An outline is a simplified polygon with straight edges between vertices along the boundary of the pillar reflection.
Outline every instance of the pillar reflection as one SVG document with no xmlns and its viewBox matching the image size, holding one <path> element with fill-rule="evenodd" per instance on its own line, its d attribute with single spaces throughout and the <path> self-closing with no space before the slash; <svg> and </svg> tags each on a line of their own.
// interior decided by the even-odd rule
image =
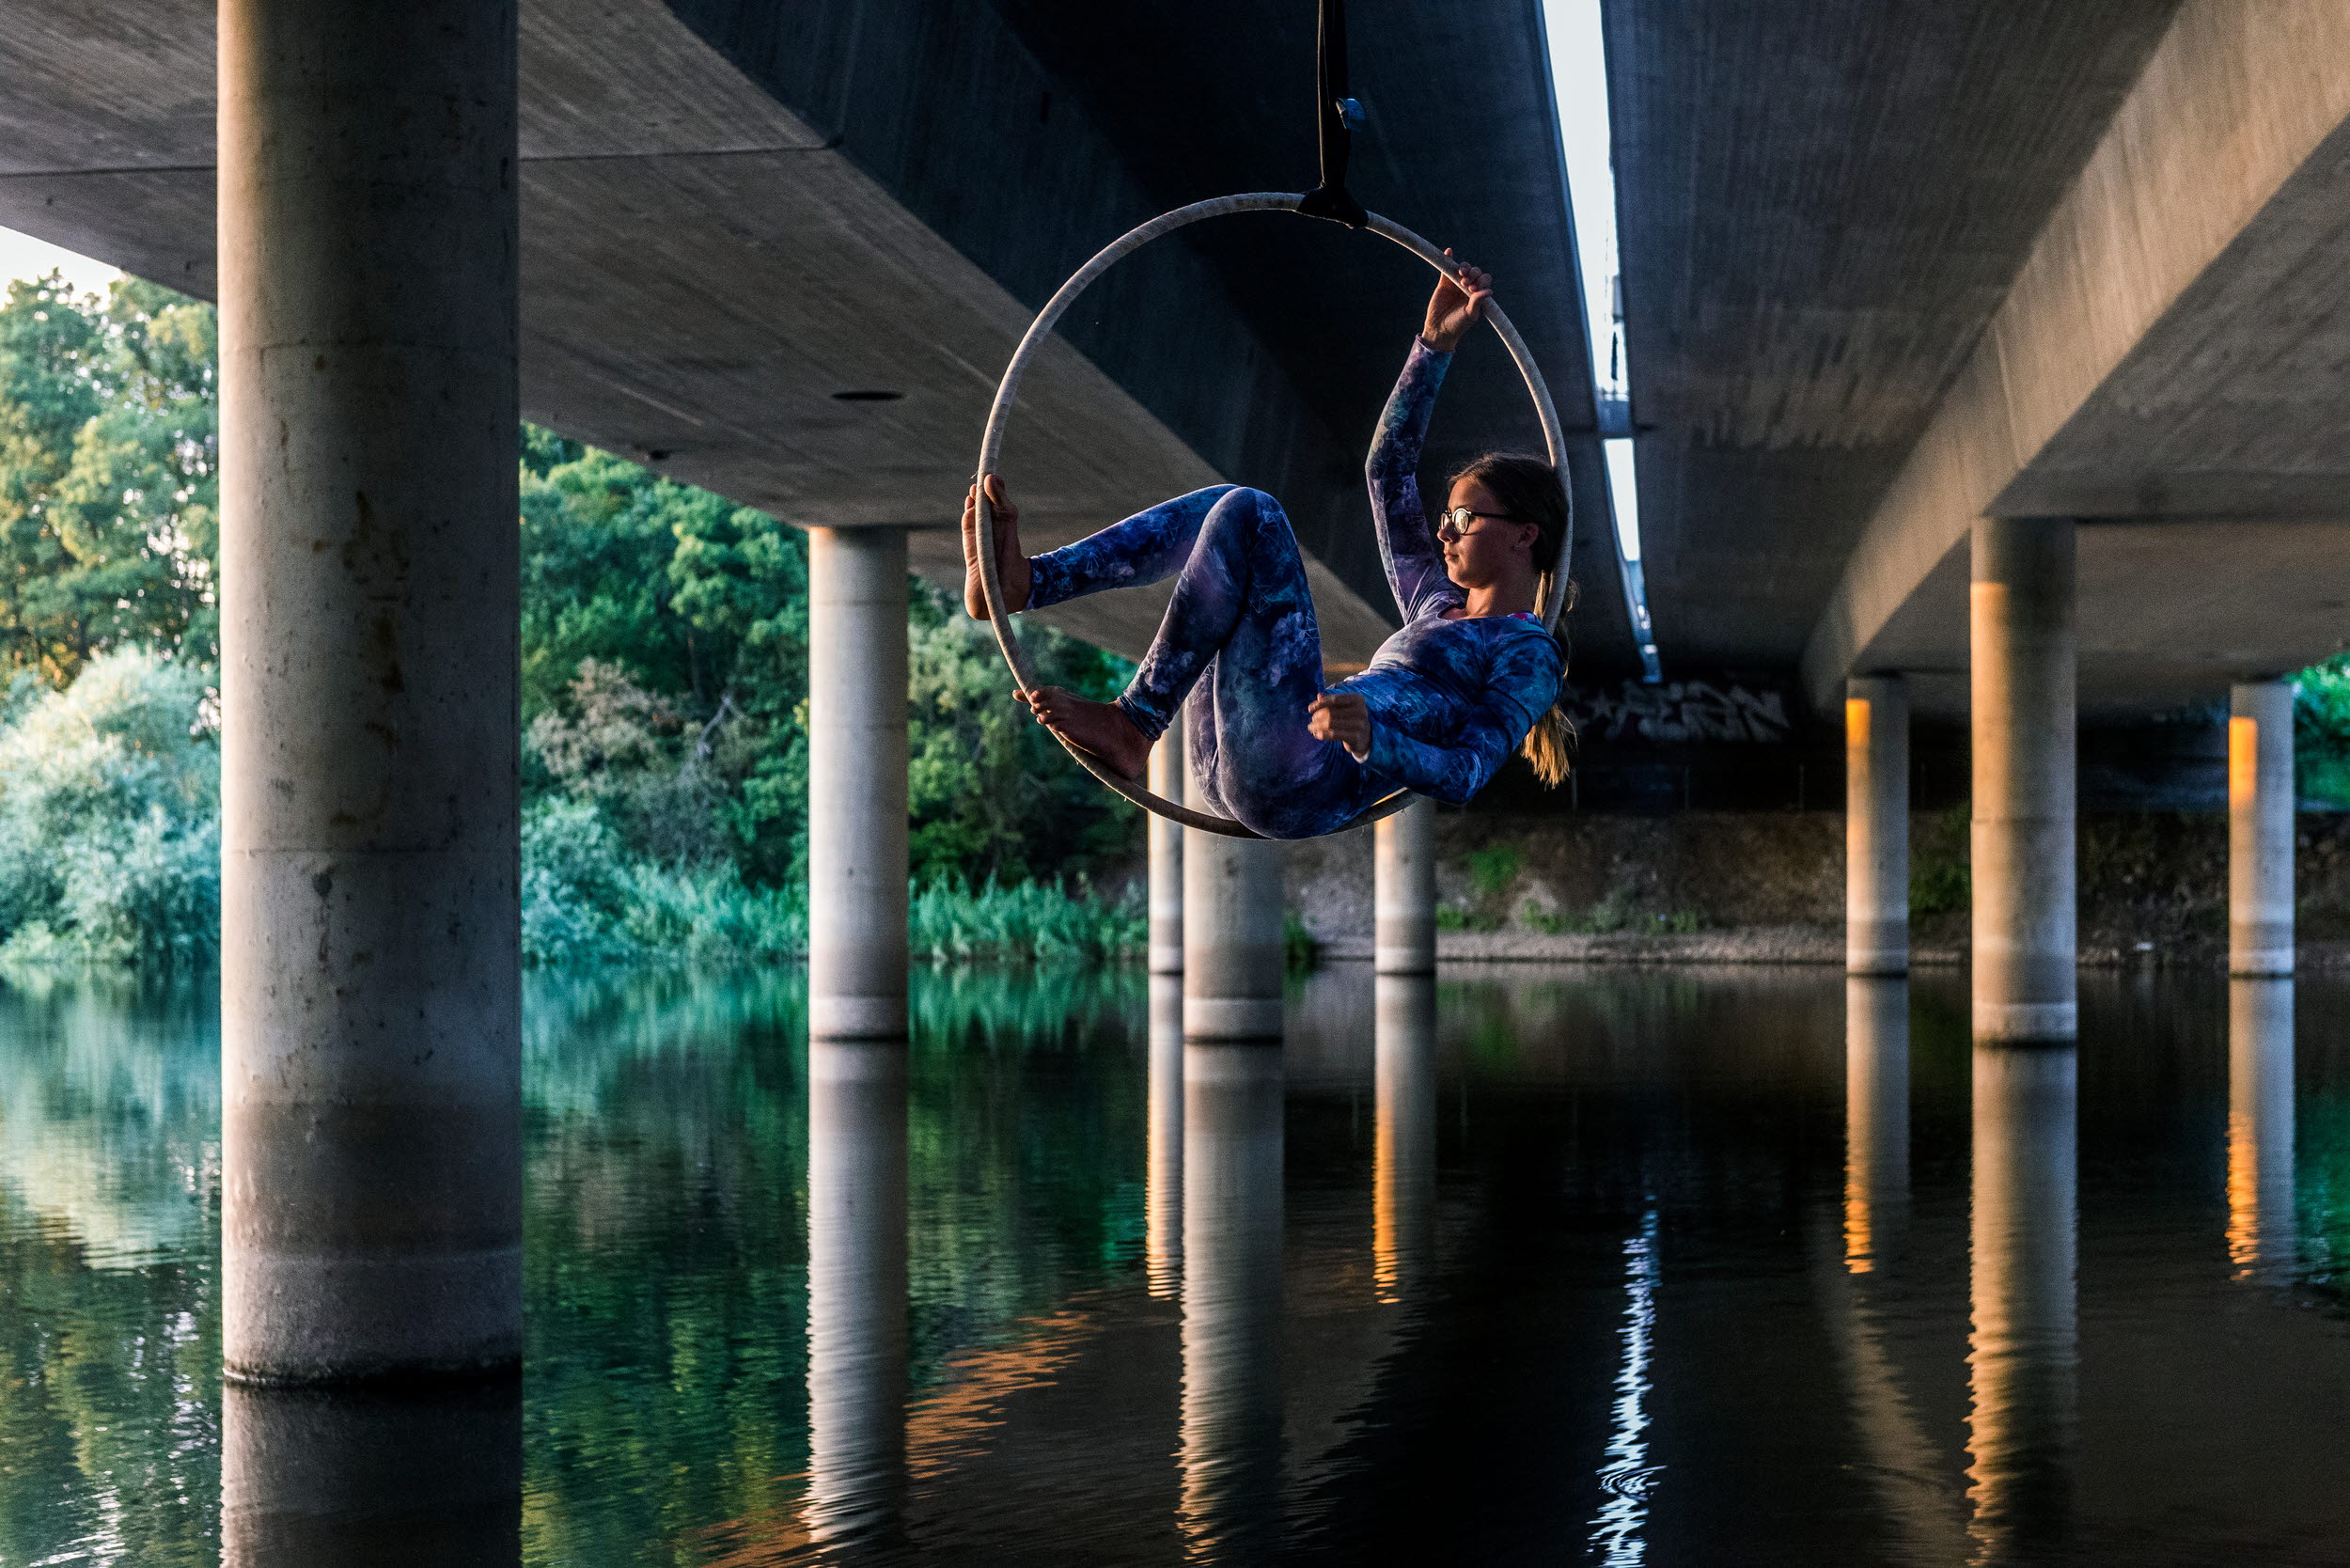
<svg viewBox="0 0 2350 1568">
<path fill-rule="evenodd" d="M 1183 1007 L 1183 984 L 1181 975 L 1153 974 L 1151 980 L 1149 1038 L 1148 1133 L 1145 1206 L 1145 1265 L 1148 1293 L 1155 1297 L 1173 1298 L 1179 1287 L 1183 1254 L 1184 1099 Z"/>
<path fill-rule="evenodd" d="M 2237 978 L 2230 982 L 2230 1096 L 2228 1152 L 2228 1251 L 2236 1278 L 2282 1282 L 2291 1278 L 2296 1249 L 2295 1213 L 2295 987 L 2291 979 Z"/>
<path fill-rule="evenodd" d="M 228 1568 L 404 1568 L 426 1562 L 440 1568 L 515 1568 L 521 1554 L 522 1392 L 519 1378 L 491 1385 L 422 1393 L 343 1392 L 228 1385 L 222 1390 L 222 1561 Z"/>
<path fill-rule="evenodd" d="M 1436 1140 L 1435 1002 L 1434 979 L 1424 974 L 1387 974 L 1376 980 L 1374 1191 L 1373 1263 L 1377 1299 L 1389 1305 L 1405 1301 L 1426 1278 L 1433 1264 L 1436 1198 Z"/>
<path fill-rule="evenodd" d="M 905 1403 L 908 1370 L 907 1127 L 906 1047 L 901 1043 L 812 1041 L 809 1045 L 808 1308 L 810 1461 L 805 1521 L 811 1539 L 833 1543 L 868 1539 L 893 1529 L 901 1517 L 905 1490 Z"/>
<path fill-rule="evenodd" d="M 2002 1562 L 2060 1540 L 2068 1525 L 2077 1378 L 2076 1240 L 2076 1053 L 2074 1049 L 1978 1046 L 1973 1055 L 1973 1142 L 1968 1497 L 1975 1561 Z"/>
<path fill-rule="evenodd" d="M 1847 979 L 1846 1149 L 1843 1231 L 1845 1267 L 1853 1274 L 1872 1273 L 1898 1252 L 1906 1229 L 1909 1201 L 1909 993 L 1905 979 L 1853 976 Z"/>
<path fill-rule="evenodd" d="M 1279 1538 L 1282 1416 L 1278 1350 L 1282 1309 L 1283 1167 L 1283 1069 L 1281 1049 L 1273 1045 L 1192 1044 L 1184 1052 L 1182 1479 L 1179 1522 L 1192 1561 L 1254 1562 L 1277 1549 Z"/>
</svg>

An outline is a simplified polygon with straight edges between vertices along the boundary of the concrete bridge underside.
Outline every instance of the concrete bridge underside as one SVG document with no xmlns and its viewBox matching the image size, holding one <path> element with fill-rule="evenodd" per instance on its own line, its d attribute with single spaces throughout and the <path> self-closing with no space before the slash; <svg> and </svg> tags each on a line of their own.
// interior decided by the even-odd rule
<svg viewBox="0 0 2350 1568">
<path fill-rule="evenodd" d="M 2084 714 L 2142 712 L 2222 698 L 2231 682 L 2293 670 L 2338 650 L 2350 627 L 2350 382 L 2338 282 L 2350 269 L 2342 159 L 2350 133 L 2350 10 L 2328 0 L 2079 0 L 1788 8 L 1762 0 L 1609 0 L 1607 17 L 1625 235 L 1625 297 L 1640 443 L 1648 580 L 1668 660 L 1803 669 L 1815 703 L 1832 707 L 1849 674 L 1908 673 L 1919 711 L 1950 716 L 1967 711 L 1967 536 L 1982 517 L 2077 519 L 2078 698 Z"/>
<path fill-rule="evenodd" d="M 527 416 L 802 525 L 906 525 L 913 569 L 942 586 L 961 580 L 952 520 L 994 383 L 1033 308 L 1097 245 L 1152 213 L 1207 196 L 1311 183 L 1311 7 L 1270 19 L 1239 3 L 1091 8 L 1068 0 L 770 6 L 740 0 L 529 0 L 521 9 L 522 388 Z M 1299 218 L 1259 216 L 1160 243 L 1100 284 L 1026 385 L 1008 460 L 1036 545 L 1057 543 L 1162 496 L 1219 480 L 1255 483 L 1285 499 L 1308 552 L 1330 660 L 1359 664 L 1394 623 L 1360 500 L 1360 452 L 1425 296 L 1426 268 L 1382 242 Z M 1577 438 L 1586 668 L 1625 666 L 1631 653 L 1607 542 L 1566 208 L 1533 0 L 1478 0 L 1436 11 L 1378 0 L 1355 6 L 1355 90 L 1371 106 L 1354 186 L 1369 204 L 1493 267 Z M 214 7 L 203 0 L 73 0 L 0 16 L 0 222 L 208 298 L 214 292 Z M 1496 344 L 1465 353 L 1428 458 L 1431 472 L 1481 446 L 1539 444 L 1528 400 Z M 1128 655 L 1146 644 L 1164 600 L 1146 589 L 1059 608 L 1045 618 Z"/>
</svg>

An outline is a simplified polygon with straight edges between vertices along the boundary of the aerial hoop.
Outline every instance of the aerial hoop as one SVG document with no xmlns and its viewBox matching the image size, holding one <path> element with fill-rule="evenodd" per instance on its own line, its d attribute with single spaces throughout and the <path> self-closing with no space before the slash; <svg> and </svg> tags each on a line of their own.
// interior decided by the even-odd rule
<svg viewBox="0 0 2350 1568">
<path fill-rule="evenodd" d="M 1249 193 L 1211 199 L 1174 210 L 1132 229 L 1096 254 L 1050 298 L 1024 336 L 999 383 L 984 431 L 977 477 L 995 472 L 1004 432 L 1024 372 L 1067 310 L 1087 289 L 1118 261 L 1167 233 L 1210 218 L 1252 212 L 1299 212 L 1306 197 L 1298 194 Z M 1004 604 L 995 550 L 995 514 L 981 484 L 978 491 L 981 579 L 995 636 L 1022 691 L 1034 690 L 1038 682 Z M 1229 837 L 1253 839 L 1261 837 L 1235 821 L 1190 809 L 1119 775 L 1094 755 L 1062 738 L 1064 748 L 1103 784 L 1148 810 L 1192 828 Z M 1525 380 L 1542 424 L 1547 454 L 1565 490 L 1568 486 L 1564 444 L 1553 400 L 1527 345 L 1505 313 L 1489 297 L 1484 313 Z M 1423 237 L 1376 213 L 1366 213 L 1364 227 L 1412 252 L 1449 278 L 1458 278 L 1460 267 Z M 1544 592 L 1541 614 L 1545 628 L 1555 630 L 1565 598 L 1573 539 L 1572 511 Z M 1398 792 L 1368 808 L 1338 832 L 1374 823 L 1411 803 L 1410 792 Z"/>
</svg>

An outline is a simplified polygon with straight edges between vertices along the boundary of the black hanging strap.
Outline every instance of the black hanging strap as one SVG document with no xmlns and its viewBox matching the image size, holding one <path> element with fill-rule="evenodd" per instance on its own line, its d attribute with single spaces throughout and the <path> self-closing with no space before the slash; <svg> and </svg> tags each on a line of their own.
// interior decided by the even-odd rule
<svg viewBox="0 0 2350 1568">
<path fill-rule="evenodd" d="M 1361 109 L 1348 92 L 1344 0 L 1319 0 L 1319 34 L 1317 56 L 1318 128 L 1320 184 L 1298 202 L 1298 212 L 1360 228 L 1368 222 L 1367 210 L 1348 192 L 1346 182 L 1353 124 L 1359 122 Z"/>
</svg>

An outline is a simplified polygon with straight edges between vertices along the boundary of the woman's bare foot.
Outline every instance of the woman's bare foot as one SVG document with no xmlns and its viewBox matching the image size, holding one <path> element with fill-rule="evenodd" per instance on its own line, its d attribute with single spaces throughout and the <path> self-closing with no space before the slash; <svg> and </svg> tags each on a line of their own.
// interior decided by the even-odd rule
<svg viewBox="0 0 2350 1568">
<path fill-rule="evenodd" d="M 987 475 L 988 496 L 994 515 L 994 530 L 999 582 L 1008 609 L 1016 612 L 1026 608 L 1030 598 L 1031 573 L 1028 559 L 1021 548 L 1018 530 L 1019 509 L 1011 502 L 998 475 Z M 965 604 L 967 612 L 976 619 L 991 619 L 983 586 L 979 541 L 978 486 L 966 493 L 962 521 L 964 549 L 966 564 Z"/>
<path fill-rule="evenodd" d="M 1018 696 L 1042 724 L 1079 747 L 1100 758 L 1123 777 L 1136 778 L 1144 774 L 1152 744 L 1116 704 L 1079 699 L 1061 687 L 1048 685 Z"/>
</svg>

